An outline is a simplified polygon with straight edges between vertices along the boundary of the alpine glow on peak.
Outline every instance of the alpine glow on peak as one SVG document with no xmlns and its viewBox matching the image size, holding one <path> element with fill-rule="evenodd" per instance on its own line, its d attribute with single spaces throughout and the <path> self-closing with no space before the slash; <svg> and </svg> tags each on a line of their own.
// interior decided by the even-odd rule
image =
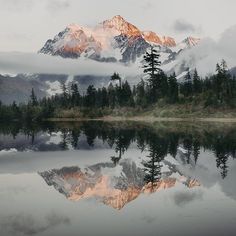
<svg viewBox="0 0 236 236">
<path fill-rule="evenodd" d="M 47 40 L 44 46 L 38 52 L 55 56 L 60 56 L 64 58 L 72 58 L 85 57 L 99 61 L 106 62 L 121 62 L 127 64 L 133 63 L 141 61 L 146 50 L 151 46 L 156 46 L 161 54 L 165 53 L 163 63 L 164 65 L 171 61 L 176 57 L 176 53 L 178 54 L 183 50 L 198 44 L 199 39 L 191 37 L 187 38 L 178 44 L 174 38 L 167 36 L 162 36 L 152 31 L 141 30 L 141 29 L 125 20 L 122 16 L 118 15 L 110 19 L 104 21 L 93 27 L 82 27 L 76 24 L 72 24 L 67 27 L 52 39 Z"/>
</svg>

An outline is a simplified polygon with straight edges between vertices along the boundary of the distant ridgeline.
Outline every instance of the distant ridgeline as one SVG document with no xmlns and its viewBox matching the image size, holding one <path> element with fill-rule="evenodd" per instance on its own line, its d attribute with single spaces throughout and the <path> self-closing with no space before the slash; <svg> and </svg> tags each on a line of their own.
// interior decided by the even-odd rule
<svg viewBox="0 0 236 236">
<path fill-rule="evenodd" d="M 112 115 L 112 110 L 124 107 L 128 109 L 135 109 L 139 112 L 155 105 L 166 104 L 188 104 L 201 105 L 203 109 L 209 107 L 213 107 L 216 109 L 223 107 L 227 107 L 231 109 L 236 108 L 236 78 L 228 72 L 226 63 L 223 59 L 220 64 L 216 64 L 216 74 L 202 79 L 198 74 L 197 70 L 192 71 L 188 71 L 184 79 L 181 83 L 177 82 L 175 74 L 168 76 L 160 69 L 159 53 L 152 46 L 144 56 L 144 65 L 143 63 L 144 72 L 149 79 L 145 80 L 141 79 L 139 83 L 131 88 L 130 84 L 126 81 L 122 81 L 118 73 L 114 73 L 111 77 L 111 81 L 108 87 L 96 89 L 93 85 L 89 85 L 85 94 L 81 95 L 77 84 L 75 83 L 68 88 L 65 82 L 61 83 L 62 94 L 49 97 L 45 97 L 42 99 L 38 99 L 33 88 L 28 103 L 19 105 L 14 102 L 10 105 L 4 105 L 0 103 L 0 121 L 23 120 L 28 122 L 39 121 L 57 116 L 63 111 L 74 110 L 78 112 L 71 114 L 67 113 L 66 118 L 87 117 L 100 117 L 106 115 Z"/>
</svg>

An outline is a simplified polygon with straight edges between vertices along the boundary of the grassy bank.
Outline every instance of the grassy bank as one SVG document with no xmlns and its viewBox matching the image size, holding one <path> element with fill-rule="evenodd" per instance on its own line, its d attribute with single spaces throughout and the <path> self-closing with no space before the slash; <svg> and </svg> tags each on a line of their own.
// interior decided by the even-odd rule
<svg viewBox="0 0 236 236">
<path fill-rule="evenodd" d="M 200 105 L 186 104 L 164 105 L 158 104 L 145 109 L 137 108 L 131 108 L 109 109 L 110 108 L 98 109 L 94 108 L 88 109 L 83 109 L 75 108 L 63 110 L 56 110 L 53 117 L 50 118 L 50 120 L 57 121 L 70 121 L 94 119 L 97 120 L 118 120 L 116 121 L 123 120 L 150 121 L 185 121 L 199 120 L 213 122 L 225 122 L 227 121 L 232 122 L 236 122 L 236 109 L 231 109 L 227 107 L 223 107 L 213 108 L 212 107 L 206 108 Z"/>
</svg>

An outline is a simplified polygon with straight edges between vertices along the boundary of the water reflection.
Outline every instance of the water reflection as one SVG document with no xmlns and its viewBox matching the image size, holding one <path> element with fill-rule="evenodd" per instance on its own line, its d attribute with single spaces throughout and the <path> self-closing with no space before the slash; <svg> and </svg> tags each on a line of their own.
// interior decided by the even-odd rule
<svg viewBox="0 0 236 236">
<path fill-rule="evenodd" d="M 187 177 L 180 171 L 176 165 L 166 161 L 162 163 L 166 170 L 162 171 L 159 167 L 157 172 L 154 164 L 148 165 L 149 161 L 143 163 L 144 169 L 133 161 L 128 159 L 125 159 L 115 164 L 111 162 L 104 163 L 100 163 L 87 167 L 83 169 L 79 167 L 65 167 L 61 169 L 55 169 L 38 173 L 44 178 L 44 179 L 49 186 L 53 186 L 57 191 L 66 196 L 67 199 L 74 201 L 91 198 L 96 199 L 116 209 L 120 210 L 127 204 L 137 198 L 141 194 L 146 194 L 155 192 L 174 187 L 179 184 L 183 184 L 188 188 L 192 188 L 201 185 L 198 181 L 189 176 Z"/>
<path fill-rule="evenodd" d="M 0 126 L 0 234 L 5 236 L 18 235 L 108 235 L 211 235 L 213 231 L 217 235 L 235 235 L 236 190 L 235 186 L 236 170 L 235 154 L 236 146 L 236 125 L 226 124 L 218 125 L 182 123 L 160 123 L 152 124 L 123 122 L 119 123 L 89 122 L 59 123 L 44 124 L 40 126 L 26 127 L 16 124 Z"/>
<path fill-rule="evenodd" d="M 148 151 L 148 159 L 143 161 L 143 171 L 146 173 L 145 182 L 156 182 L 160 177 L 161 163 L 168 154 L 175 158 L 179 149 L 181 152 L 181 161 L 185 164 L 190 164 L 193 166 L 197 165 L 200 150 L 213 152 L 215 158 L 216 166 L 219 170 L 223 179 L 227 177 L 229 169 L 228 163 L 230 159 L 235 159 L 236 155 L 236 127 L 232 126 L 228 127 L 224 125 L 222 127 L 205 125 L 199 127 L 192 124 L 181 124 L 179 123 L 150 125 L 137 123 L 116 123 L 94 122 L 83 122 L 81 123 L 60 124 L 50 123 L 39 126 L 23 127 L 19 124 L 13 124 L 10 126 L 0 126 L 0 154 L 11 150 L 22 151 L 40 151 L 38 152 L 48 151 L 90 149 L 100 149 L 109 148 L 114 149 L 114 153 L 110 158 L 114 165 L 118 165 L 124 154 L 129 148 L 138 148 L 141 152 Z"/>
</svg>

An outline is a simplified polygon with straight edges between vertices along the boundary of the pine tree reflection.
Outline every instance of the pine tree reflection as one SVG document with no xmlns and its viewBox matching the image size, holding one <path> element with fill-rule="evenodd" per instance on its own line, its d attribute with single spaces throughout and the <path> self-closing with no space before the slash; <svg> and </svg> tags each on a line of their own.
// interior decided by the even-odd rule
<svg viewBox="0 0 236 236">
<path fill-rule="evenodd" d="M 115 137 L 113 146 L 115 147 L 115 152 L 118 153 L 118 156 L 112 156 L 111 158 L 112 162 L 116 165 L 118 164 L 123 154 L 127 151 L 129 147 L 131 142 L 134 140 L 135 134 L 134 130 L 127 130 L 119 129 L 116 134 L 117 136 Z"/>
<path fill-rule="evenodd" d="M 194 140 L 193 145 L 193 153 L 195 164 L 196 166 L 197 162 L 200 152 L 200 144 L 198 140 Z"/>
<path fill-rule="evenodd" d="M 60 141 L 59 145 L 62 150 L 68 150 L 68 142 L 69 144 L 68 139 L 68 131 L 65 129 L 64 129 L 60 132 L 62 132 L 61 137 L 61 143 Z"/>
<path fill-rule="evenodd" d="M 87 144 L 92 148 L 96 148 L 98 141 L 103 145 L 113 148 L 116 154 L 110 157 L 113 163 L 117 165 L 126 151 L 130 148 L 131 144 L 139 148 L 142 152 L 147 150 L 150 153 L 144 163 L 145 173 L 147 174 L 146 181 L 154 182 L 158 180 L 161 167 L 160 163 L 168 154 L 175 158 L 179 158 L 186 164 L 197 165 L 200 153 L 202 153 L 206 150 L 213 152 L 216 159 L 216 166 L 219 170 L 222 178 L 226 178 L 229 170 L 229 160 L 236 158 L 236 126 L 225 129 L 223 126 L 222 128 L 214 127 L 210 129 L 209 127 L 199 129 L 191 126 L 184 128 L 175 128 L 175 124 L 161 125 L 154 125 L 131 123 L 127 122 L 123 123 L 89 122 L 82 122 L 77 124 L 61 124 L 49 123 L 37 125 L 27 125 L 16 123 L 12 123 L 8 125 L 0 124 L 0 151 L 9 148 L 17 148 L 20 150 L 29 149 L 40 151 L 42 146 L 43 151 L 47 149 L 51 151 L 61 149 L 61 150 L 76 149 L 82 149 L 85 142 L 80 140 L 85 136 Z M 43 137 L 50 137 L 53 131 L 55 136 L 61 133 L 60 142 L 54 143 L 48 142 L 48 138 L 43 139 Z M 180 149 L 182 149 L 181 158 L 180 155 Z M 22 139 L 22 135 L 27 138 Z M 6 142 L 6 136 L 8 137 Z"/>
<path fill-rule="evenodd" d="M 166 139 L 166 137 L 161 137 L 158 135 L 153 135 L 152 137 L 151 135 L 149 142 L 150 142 L 148 150 L 149 151 L 149 155 L 147 156 L 148 160 L 143 161 L 144 170 L 145 174 L 144 180 L 147 184 L 151 184 L 151 191 L 153 191 L 154 186 L 161 178 L 161 170 L 162 164 L 161 166 L 161 161 L 163 161 L 168 152 L 168 148 L 169 140 Z"/>
<path fill-rule="evenodd" d="M 81 133 L 79 129 L 75 128 L 77 129 L 73 129 L 71 132 L 70 137 L 70 142 L 72 146 L 74 149 L 78 149 L 78 144 L 79 138 Z"/>
</svg>

